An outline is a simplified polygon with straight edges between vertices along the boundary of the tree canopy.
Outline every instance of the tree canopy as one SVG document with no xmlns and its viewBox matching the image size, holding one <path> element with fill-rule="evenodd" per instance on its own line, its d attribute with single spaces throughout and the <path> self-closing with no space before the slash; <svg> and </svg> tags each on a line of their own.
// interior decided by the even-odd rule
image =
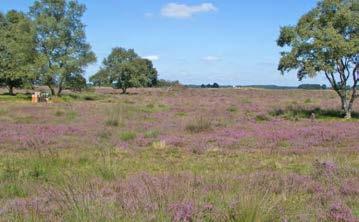
<svg viewBox="0 0 359 222">
<path fill-rule="evenodd" d="M 0 13 L 0 85 L 7 86 L 10 94 L 13 94 L 13 88 L 22 86 L 27 81 L 34 78 L 34 64 L 36 59 L 34 31 L 33 25 L 27 16 L 23 13 L 12 10 L 5 14 Z"/>
<path fill-rule="evenodd" d="M 277 44 L 289 50 L 283 52 L 278 69 L 283 73 L 296 69 L 299 80 L 308 77 L 313 77 L 322 73 L 326 76 L 332 87 L 341 98 L 342 108 L 345 113 L 347 118 L 351 118 L 352 107 L 357 94 L 356 90 L 359 78 L 358 73 L 359 39 L 359 2 L 356 0 L 321 0 L 316 7 L 303 16 L 295 26 L 288 26 L 282 27 Z M 352 85 L 348 90 L 347 84 L 351 81 Z"/>
<path fill-rule="evenodd" d="M 96 61 L 95 55 L 91 50 L 90 45 L 86 42 L 85 27 L 81 19 L 86 9 L 85 5 L 80 4 L 75 0 L 65 1 L 67 0 L 37 0 L 30 9 L 30 14 L 35 24 L 36 30 L 37 50 L 39 54 L 38 68 L 40 81 L 49 87 L 53 95 L 60 95 L 66 82 L 72 80 L 74 76 L 81 75 L 84 71 L 83 69 L 90 63 Z M 57 87 L 57 92 L 54 91 Z"/>
<path fill-rule="evenodd" d="M 157 85 L 157 71 L 150 60 L 144 59 L 138 56 L 133 49 L 114 48 L 108 57 L 103 61 L 103 65 L 99 71 L 95 75 L 90 78 L 90 80 L 94 85 L 101 86 L 110 85 L 116 88 L 122 89 L 123 93 L 126 93 L 126 90 L 131 87 L 151 87 Z"/>
</svg>

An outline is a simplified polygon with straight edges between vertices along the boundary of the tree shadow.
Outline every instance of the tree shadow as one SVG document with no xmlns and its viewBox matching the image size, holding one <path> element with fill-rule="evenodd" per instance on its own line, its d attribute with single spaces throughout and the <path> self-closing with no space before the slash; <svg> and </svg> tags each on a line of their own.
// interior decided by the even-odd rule
<svg viewBox="0 0 359 222">
<path fill-rule="evenodd" d="M 290 119 L 307 118 L 326 119 L 342 119 L 345 117 L 345 113 L 343 111 L 335 109 L 322 109 L 320 108 L 306 109 L 302 107 L 292 106 L 290 106 L 284 109 L 276 109 L 270 112 L 270 115 L 275 116 L 281 116 Z M 352 119 L 359 119 L 359 112 L 352 111 Z"/>
</svg>

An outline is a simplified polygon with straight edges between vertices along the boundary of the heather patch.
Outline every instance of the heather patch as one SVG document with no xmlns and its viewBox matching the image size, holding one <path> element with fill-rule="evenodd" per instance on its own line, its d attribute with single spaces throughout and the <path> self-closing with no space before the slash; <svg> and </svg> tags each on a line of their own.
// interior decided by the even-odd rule
<svg viewBox="0 0 359 222">
<path fill-rule="evenodd" d="M 24 100 L 1 101 L 0 118 L 0 220 L 74 221 L 253 221 L 356 221 L 358 216 L 358 192 L 359 170 L 357 136 L 358 123 L 354 121 L 344 121 L 328 114 L 315 113 L 315 118 L 311 118 L 311 111 L 320 106 L 323 110 L 337 110 L 337 100 L 330 91 L 322 91 L 309 94 L 305 91 L 237 90 L 226 89 L 214 90 L 181 89 L 168 91 L 161 89 L 135 89 L 126 95 L 118 95 L 115 90 L 101 88 L 89 93 L 89 99 L 81 94 L 67 95 L 58 103 L 33 105 Z M 293 109 L 291 115 L 285 106 Z M 297 111 L 301 107 L 307 111 Z"/>
</svg>

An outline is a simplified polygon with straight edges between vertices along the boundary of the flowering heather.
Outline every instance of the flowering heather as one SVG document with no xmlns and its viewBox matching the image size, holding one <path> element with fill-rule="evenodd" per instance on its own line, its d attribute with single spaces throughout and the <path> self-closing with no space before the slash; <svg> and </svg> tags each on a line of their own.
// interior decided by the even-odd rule
<svg viewBox="0 0 359 222">
<path fill-rule="evenodd" d="M 84 100 L 78 95 L 66 96 L 57 103 L 34 105 L 25 101 L 0 101 L 0 221 L 216 221 L 357 221 L 359 205 L 358 137 L 357 132 L 359 125 L 358 119 L 345 121 L 334 112 L 339 106 L 335 93 L 329 91 L 285 91 L 242 89 L 131 89 L 127 95 L 120 95 L 117 90 L 101 88 L 87 95 L 94 99 Z M 310 113 L 317 110 L 315 118 L 310 119 Z"/>
<path fill-rule="evenodd" d="M 359 196 L 359 181 L 355 179 L 349 179 L 345 181 L 344 181 L 341 186 L 340 191 L 343 195 L 352 196 L 352 197 Z"/>
<path fill-rule="evenodd" d="M 172 215 L 172 220 L 176 222 L 191 222 L 193 221 L 194 207 L 192 203 L 176 203 L 170 205 L 169 209 Z"/>
<path fill-rule="evenodd" d="M 344 205 L 340 203 L 333 203 L 330 208 L 328 214 L 328 219 L 332 221 L 339 222 L 356 222 L 358 221 L 353 215 L 350 209 Z"/>
<path fill-rule="evenodd" d="M 4 124 L 0 129 L 0 143 L 15 143 L 25 148 L 30 148 L 34 145 L 49 145 L 59 137 L 67 135 L 81 135 L 81 130 L 75 127 L 64 125 L 46 125 L 40 124 L 42 125 L 34 124 Z"/>
</svg>

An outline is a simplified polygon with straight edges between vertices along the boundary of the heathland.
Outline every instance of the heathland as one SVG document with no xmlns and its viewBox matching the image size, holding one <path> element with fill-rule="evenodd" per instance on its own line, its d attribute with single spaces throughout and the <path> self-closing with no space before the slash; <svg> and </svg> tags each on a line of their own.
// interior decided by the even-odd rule
<svg viewBox="0 0 359 222">
<path fill-rule="evenodd" d="M 102 88 L 79 94 L 67 93 L 49 103 L 31 104 L 26 93 L 15 96 L 0 95 L 0 221 L 177 221 L 357 221 L 359 214 L 359 170 L 358 107 L 354 107 L 353 119 L 344 120 L 340 113 L 340 103 L 334 91 L 231 89 L 188 89 L 175 87 L 167 89 L 131 89 L 129 94 L 119 94 L 118 90 Z"/>
</svg>

